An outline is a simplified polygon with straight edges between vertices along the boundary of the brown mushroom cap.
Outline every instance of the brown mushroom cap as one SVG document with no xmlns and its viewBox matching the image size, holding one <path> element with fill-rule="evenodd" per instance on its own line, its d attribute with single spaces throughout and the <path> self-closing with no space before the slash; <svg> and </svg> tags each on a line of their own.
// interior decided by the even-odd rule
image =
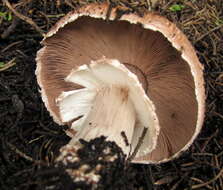
<svg viewBox="0 0 223 190">
<path fill-rule="evenodd" d="M 183 33 L 172 23 L 165 18 L 150 12 L 142 17 L 132 13 L 124 15 L 118 20 L 115 20 L 116 14 L 116 8 L 112 9 L 109 21 L 105 20 L 109 6 L 106 4 L 92 4 L 72 12 L 60 20 L 48 33 L 42 43 L 45 46 L 37 53 L 37 68 L 36 72 L 38 82 L 41 88 L 42 96 L 47 108 L 57 123 L 62 124 L 60 117 L 59 110 L 55 100 L 62 92 L 80 88 L 81 86 L 66 82 L 65 79 L 72 69 L 76 69 L 83 64 L 89 64 L 91 60 L 97 60 L 104 56 L 113 59 L 117 59 L 126 66 L 129 70 L 137 75 L 145 90 L 148 96 L 154 102 L 160 125 L 160 132 L 155 150 L 146 156 L 140 157 L 134 160 L 136 162 L 146 163 L 167 161 L 177 156 L 182 151 L 187 149 L 192 143 L 198 134 L 202 126 L 204 116 L 205 94 L 204 90 L 203 69 L 197 57 L 194 49 Z"/>
</svg>

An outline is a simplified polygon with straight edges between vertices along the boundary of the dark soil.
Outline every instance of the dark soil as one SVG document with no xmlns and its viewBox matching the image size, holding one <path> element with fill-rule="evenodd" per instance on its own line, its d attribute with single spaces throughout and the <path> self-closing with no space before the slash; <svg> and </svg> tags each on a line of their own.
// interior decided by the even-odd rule
<svg viewBox="0 0 223 190">
<path fill-rule="evenodd" d="M 41 182 L 35 177 L 40 169 L 44 168 L 43 165 L 52 166 L 58 154 L 59 148 L 68 142 L 69 138 L 65 135 L 64 130 L 67 127 L 62 127 L 55 124 L 45 108 L 39 93 L 35 75 L 35 58 L 37 50 L 41 47 L 40 43 L 43 33 L 47 32 L 54 23 L 65 14 L 71 10 L 92 1 L 82 0 L 77 1 L 67 0 L 66 1 L 60 0 L 54 1 L 23 0 L 19 1 L 9 1 L 13 9 L 20 13 L 17 18 L 10 10 L 10 5 L 0 2 L 0 116 L 0 190 L 17 189 L 37 189 Z M 135 176 L 132 182 L 136 184 L 135 189 L 176 190 L 184 190 L 197 189 L 204 190 L 208 189 L 219 190 L 223 189 L 223 100 L 223 0 L 170 0 L 161 0 L 153 10 L 167 17 L 181 28 L 191 41 L 195 47 L 201 62 L 205 68 L 206 92 L 207 96 L 206 117 L 205 123 L 201 133 L 191 148 L 177 159 L 161 165 L 152 166 L 148 165 L 130 165 L 129 168 Z M 146 0 L 134 0 L 130 1 L 126 0 L 110 0 L 113 6 L 120 4 L 125 6 L 131 11 L 135 11 L 141 14 L 148 9 L 148 4 Z M 182 10 L 176 11 L 170 10 L 170 6 L 177 4 L 185 5 Z M 30 19 L 24 19 L 21 14 Z"/>
<path fill-rule="evenodd" d="M 137 184 L 136 175 L 136 171 L 129 167 L 125 161 L 127 156 L 122 152 L 121 148 L 117 146 L 115 142 L 106 141 L 106 138 L 102 136 L 103 137 L 95 138 L 88 142 L 81 139 L 80 142 L 82 147 L 76 151 L 72 151 L 68 148 L 70 150 L 65 153 L 66 149 L 63 151 L 65 155 L 54 165 L 46 167 L 45 166 L 38 170 L 34 176 L 33 179 L 39 182 L 36 186 L 37 189 L 46 190 L 50 188 L 55 190 L 70 189 L 81 189 L 104 190 L 102 189 L 111 190 L 115 189 L 120 190 L 133 190 L 140 186 L 140 184 Z M 92 173 L 101 178 L 97 181 L 87 175 Z M 67 170 L 78 171 L 72 174 L 74 175 L 68 175 Z M 68 157 L 74 158 L 79 160 L 70 161 Z M 83 176 L 83 179 L 79 178 Z M 66 160 L 66 163 L 63 161 Z"/>
</svg>

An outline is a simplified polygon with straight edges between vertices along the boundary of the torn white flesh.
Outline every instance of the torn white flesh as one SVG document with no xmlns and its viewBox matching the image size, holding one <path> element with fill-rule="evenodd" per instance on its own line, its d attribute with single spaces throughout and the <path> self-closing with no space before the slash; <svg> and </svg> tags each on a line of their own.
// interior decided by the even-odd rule
<svg viewBox="0 0 223 190">
<path fill-rule="evenodd" d="M 69 122 L 81 116 L 81 118 L 76 120 L 72 123 L 72 128 L 77 132 L 69 144 L 75 144 L 81 138 L 88 140 L 98 137 L 102 135 L 106 136 L 108 140 L 114 141 L 121 147 L 125 154 L 129 154 L 129 146 L 126 145 L 125 139 L 121 133 L 124 132 L 128 141 L 132 146 L 133 151 L 142 133 L 144 127 L 149 127 L 143 143 L 136 157 L 145 155 L 152 151 L 155 147 L 159 129 L 158 121 L 155 112 L 154 106 L 145 93 L 142 86 L 138 80 L 137 76 L 130 72 L 126 67 L 115 60 L 103 58 L 88 65 L 84 65 L 75 70 L 74 69 L 66 79 L 66 80 L 83 86 L 86 88 L 62 93 L 57 100 L 59 106 L 62 122 Z"/>
<path fill-rule="evenodd" d="M 128 90 L 121 87 L 112 86 L 110 87 L 105 87 L 100 89 L 97 94 L 95 98 L 89 114 L 82 125 L 84 126 L 82 130 L 79 131 L 72 141 L 76 141 L 76 139 L 82 138 L 86 140 L 89 140 L 102 135 L 106 136 L 107 140 L 114 141 L 121 147 L 123 148 L 124 153 L 128 154 L 129 150 L 129 146 L 127 147 L 121 133 L 125 132 L 126 137 L 131 141 L 135 124 L 135 120 L 136 116 L 134 107 L 129 97 Z"/>
</svg>

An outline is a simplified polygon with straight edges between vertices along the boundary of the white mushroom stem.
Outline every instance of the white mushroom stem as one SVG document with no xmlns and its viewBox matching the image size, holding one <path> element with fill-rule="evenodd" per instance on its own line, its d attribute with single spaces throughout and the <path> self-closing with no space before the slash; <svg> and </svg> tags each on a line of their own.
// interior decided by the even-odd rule
<svg viewBox="0 0 223 190">
<path fill-rule="evenodd" d="M 125 140 L 121 134 L 123 132 L 124 132 L 129 142 L 133 141 L 132 140 L 134 128 L 135 127 L 136 115 L 134 107 L 129 97 L 128 89 L 122 87 L 110 86 L 112 87 L 107 87 L 100 89 L 97 93 L 93 104 L 90 112 L 83 124 L 82 127 L 73 140 L 74 141 L 81 138 L 88 140 L 98 137 L 102 135 L 106 136 L 107 140 L 114 141 L 122 148 L 123 152 L 127 154 L 129 151 L 129 146 L 126 145 Z"/>
<path fill-rule="evenodd" d="M 77 69 L 72 71 L 65 81 L 72 82 L 86 87 L 81 89 L 62 93 L 57 100 L 59 107 L 62 122 L 70 122 L 76 120 L 72 124 L 72 129 L 78 132 L 72 138 L 70 144 L 76 144 L 80 138 L 87 140 L 93 139 L 100 136 L 106 136 L 108 140 L 116 142 L 118 146 L 120 146 L 125 154 L 128 154 L 130 147 L 126 145 L 126 138 L 129 143 L 131 143 L 133 149 L 136 146 L 145 126 L 148 128 L 148 132 L 145 137 L 145 141 L 142 145 L 142 149 L 139 150 L 138 155 L 143 155 L 152 151 L 155 147 L 159 129 L 158 122 L 154 106 L 147 96 L 136 75 L 131 72 L 123 65 L 116 60 L 103 58 L 103 59 L 93 62 L 89 65 L 83 65 Z M 126 136 L 123 137 L 123 131 Z"/>
</svg>

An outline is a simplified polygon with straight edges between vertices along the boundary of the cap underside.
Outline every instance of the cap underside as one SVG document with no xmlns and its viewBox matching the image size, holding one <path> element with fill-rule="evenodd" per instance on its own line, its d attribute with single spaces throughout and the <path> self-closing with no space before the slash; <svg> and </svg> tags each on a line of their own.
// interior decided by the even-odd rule
<svg viewBox="0 0 223 190">
<path fill-rule="evenodd" d="M 161 127 L 156 149 L 145 157 L 139 159 L 141 160 L 160 161 L 172 156 L 183 148 L 190 140 L 195 133 L 198 111 L 198 104 L 196 98 L 194 80 L 189 66 L 184 59 L 182 59 L 181 55 L 161 33 L 146 29 L 138 24 L 131 24 L 125 21 L 105 21 L 101 19 L 92 18 L 83 16 L 79 18 L 74 22 L 68 24 L 59 30 L 56 34 L 44 40 L 45 49 L 40 58 L 41 66 L 41 71 L 40 73 L 43 86 L 46 90 L 45 92 L 48 99 L 49 109 L 53 111 L 57 118 L 60 118 L 59 111 L 57 106 L 55 100 L 62 92 L 80 88 L 81 86 L 70 83 L 64 80 L 72 69 L 77 69 L 80 65 L 88 64 L 93 60 L 97 60 L 104 56 L 113 59 L 117 59 L 134 73 L 140 71 L 143 77 L 138 77 L 149 97 L 155 105 L 159 121 Z M 135 70 L 130 68 L 136 68 Z"/>
</svg>

